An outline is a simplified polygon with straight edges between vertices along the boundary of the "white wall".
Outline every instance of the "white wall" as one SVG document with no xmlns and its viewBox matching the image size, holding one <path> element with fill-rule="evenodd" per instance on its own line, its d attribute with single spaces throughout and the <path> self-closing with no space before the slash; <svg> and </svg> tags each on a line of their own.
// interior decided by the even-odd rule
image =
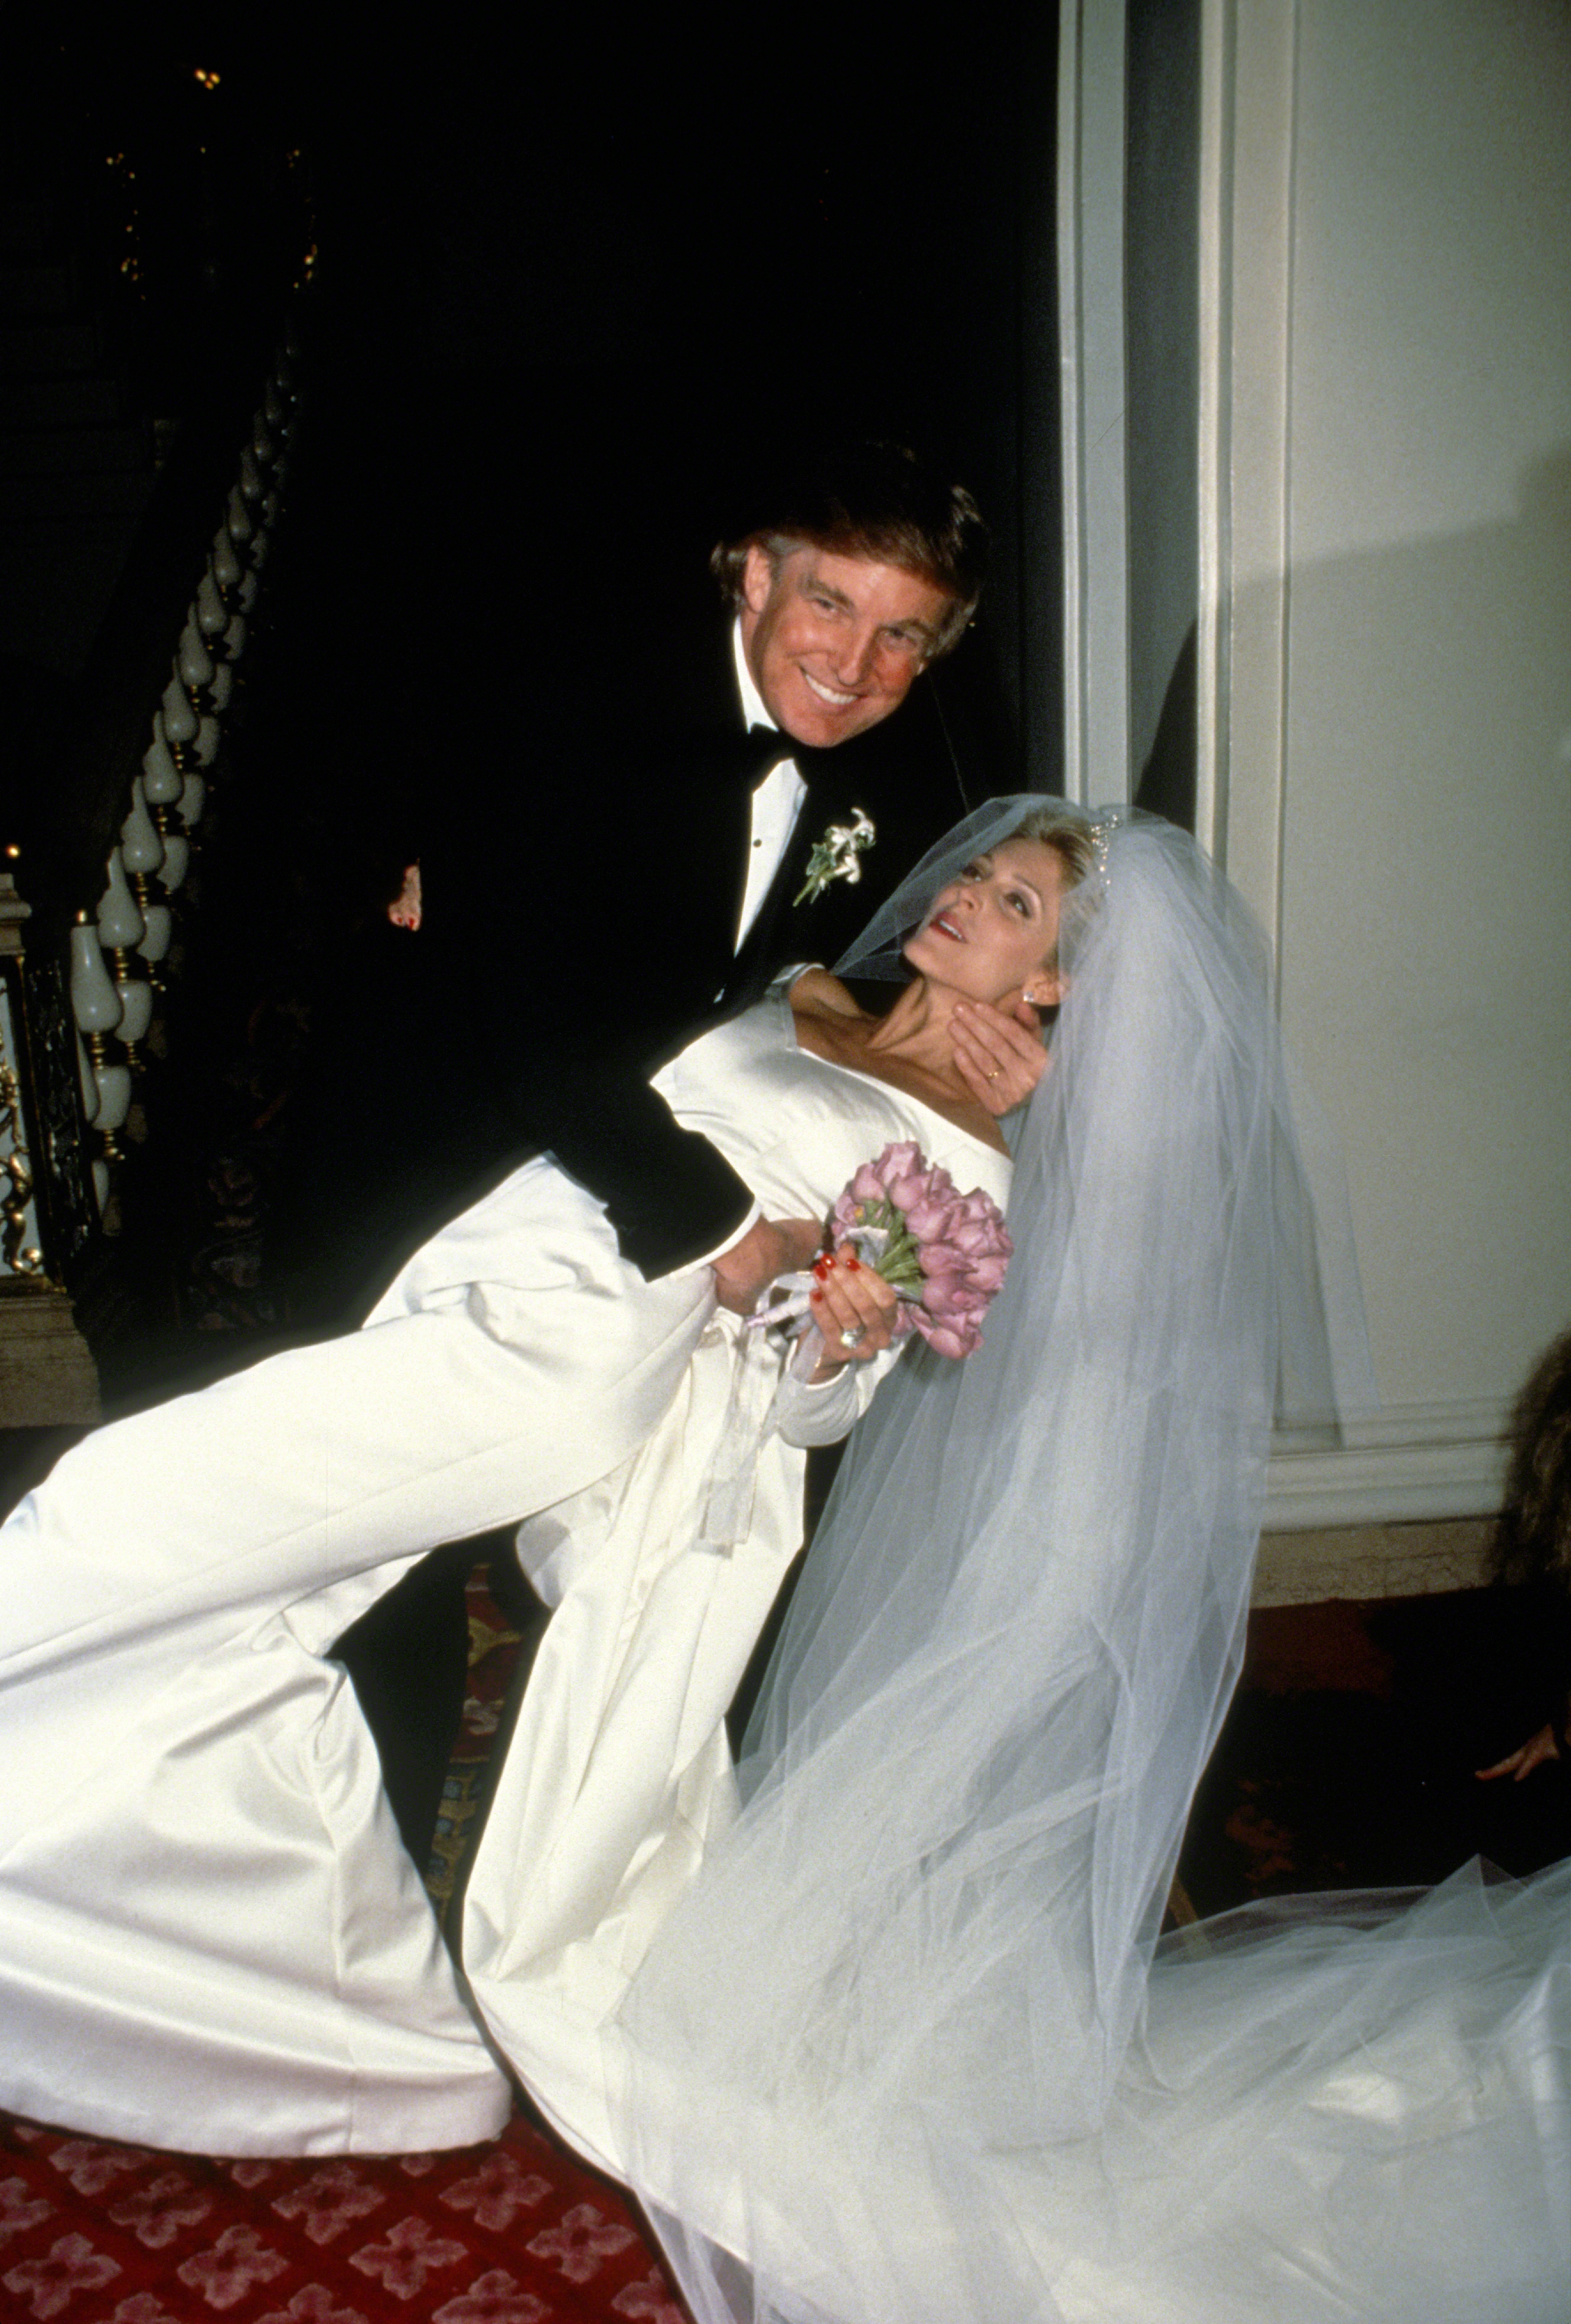
<svg viewBox="0 0 1571 2324">
<path fill-rule="evenodd" d="M 1202 567 L 1213 582 L 1202 676 L 1210 836 L 1278 938 L 1284 1026 L 1344 1144 L 1383 1412 L 1353 1452 L 1280 1463 L 1277 1523 L 1487 1509 L 1497 1488 L 1497 1428 L 1532 1359 L 1571 1319 L 1571 11 L 1552 0 L 1218 0 L 1206 21 L 1208 381 L 1202 467 L 1214 478 Z"/>
</svg>

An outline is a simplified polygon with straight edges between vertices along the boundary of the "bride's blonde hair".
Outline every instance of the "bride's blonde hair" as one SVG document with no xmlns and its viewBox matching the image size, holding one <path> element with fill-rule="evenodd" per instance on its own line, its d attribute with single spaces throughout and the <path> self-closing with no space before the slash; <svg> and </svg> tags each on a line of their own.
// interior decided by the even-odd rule
<svg viewBox="0 0 1571 2324">
<path fill-rule="evenodd" d="M 1051 849 L 1060 858 L 1064 869 L 1064 890 L 1078 887 L 1091 869 L 1094 860 L 1094 837 L 1089 819 L 1057 803 L 1030 810 L 1006 837 L 1030 839 Z"/>
<path fill-rule="evenodd" d="M 1030 810 L 1006 837 L 1030 840 L 1054 853 L 1061 868 L 1061 900 L 1084 888 L 1096 862 L 1095 833 L 1088 818 L 1074 809 L 1057 802 Z M 1057 939 L 1042 966 L 1055 974 L 1060 967 L 1060 943 Z M 1083 901 L 1091 902 L 1089 891 Z"/>
</svg>

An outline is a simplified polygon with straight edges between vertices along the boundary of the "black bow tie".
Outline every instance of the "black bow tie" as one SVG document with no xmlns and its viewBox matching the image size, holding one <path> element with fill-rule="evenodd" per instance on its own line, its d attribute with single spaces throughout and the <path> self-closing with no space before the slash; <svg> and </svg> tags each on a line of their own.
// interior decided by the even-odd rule
<svg viewBox="0 0 1571 2324">
<path fill-rule="evenodd" d="M 829 782 L 833 752 L 827 748 L 803 744 L 783 731 L 754 724 L 741 741 L 742 762 L 748 770 L 748 780 L 754 790 L 775 768 L 786 761 L 792 761 L 808 790 Z"/>
<path fill-rule="evenodd" d="M 748 766 L 755 787 L 777 765 L 798 756 L 800 747 L 790 735 L 776 728 L 755 724 L 749 727 L 745 742 Z"/>
</svg>

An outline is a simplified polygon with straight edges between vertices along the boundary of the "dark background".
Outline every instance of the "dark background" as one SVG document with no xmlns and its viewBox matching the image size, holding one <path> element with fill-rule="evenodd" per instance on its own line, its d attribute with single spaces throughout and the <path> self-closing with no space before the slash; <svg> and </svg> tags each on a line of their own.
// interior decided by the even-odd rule
<svg viewBox="0 0 1571 2324">
<path fill-rule="evenodd" d="M 366 11 L 152 8 L 93 38 L 8 12 L 0 36 L 9 189 L 55 197 L 79 265 L 111 317 L 120 361 L 162 443 L 199 393 L 208 351 L 311 250 L 311 461 L 323 507 L 323 658 L 385 670 L 388 733 L 402 733 L 447 680 L 449 728 L 473 688 L 506 687 L 519 631 L 556 621 L 564 604 L 610 636 L 739 518 L 785 443 L 804 433 L 875 432 L 913 441 L 971 484 L 995 528 L 997 556 L 987 620 L 949 673 L 994 767 L 987 788 L 1055 781 L 1060 511 L 1052 309 L 1055 12 L 1022 5 L 954 14 L 941 47 L 880 11 L 822 21 L 699 7 L 629 23 L 589 8 L 537 29 L 499 9 L 427 11 L 418 32 L 392 35 Z"/>
</svg>

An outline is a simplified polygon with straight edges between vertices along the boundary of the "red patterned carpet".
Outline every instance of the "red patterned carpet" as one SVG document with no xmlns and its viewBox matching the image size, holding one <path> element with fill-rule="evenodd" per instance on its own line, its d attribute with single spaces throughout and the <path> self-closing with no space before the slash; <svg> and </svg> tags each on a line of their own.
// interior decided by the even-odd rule
<svg viewBox="0 0 1571 2324">
<path fill-rule="evenodd" d="M 0 2319 L 60 2319 L 69 2324 L 684 2324 L 684 2313 L 625 2196 L 520 2112 L 494 2144 L 441 2153 L 382 2158 L 223 2161 L 108 2144 L 0 2116 Z M 427 1880 L 439 1912 L 448 1901 L 467 1840 L 519 1638 L 480 1568 L 470 1581 L 471 1689 Z"/>
<path fill-rule="evenodd" d="M 684 2324 L 684 2313 L 619 2190 L 574 2162 L 545 2134 L 517 2115 L 501 2139 L 488 2146 L 394 2158 L 225 2162 L 106 2144 L 0 2118 L 0 2315 L 85 2324 L 188 2324 L 198 2319 L 236 2324 Z"/>
</svg>

